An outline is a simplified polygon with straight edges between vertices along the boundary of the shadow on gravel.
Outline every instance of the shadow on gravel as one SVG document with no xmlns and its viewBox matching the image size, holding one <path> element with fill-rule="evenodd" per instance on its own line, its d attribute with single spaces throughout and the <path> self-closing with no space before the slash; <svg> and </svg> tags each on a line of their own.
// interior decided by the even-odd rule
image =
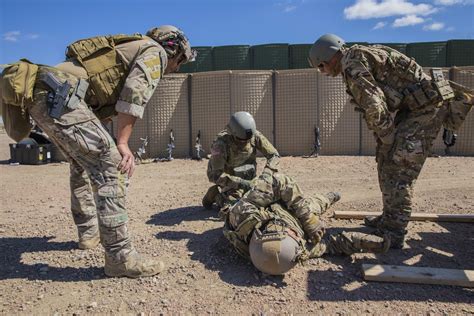
<svg viewBox="0 0 474 316">
<path fill-rule="evenodd" d="M 308 280 L 308 299 L 318 301 L 359 301 L 363 300 L 374 301 L 415 301 L 470 303 L 474 302 L 472 289 L 464 288 L 457 286 L 428 285 L 418 284 L 379 282 L 364 281 L 362 274 L 362 264 L 408 265 L 412 266 L 455 269 L 474 269 L 474 249 L 472 245 L 474 241 L 474 232 L 471 224 L 459 223 L 435 223 L 444 228 L 445 232 L 418 232 L 417 234 L 420 238 L 410 239 L 406 242 L 411 248 L 400 250 L 391 249 L 388 253 L 372 258 L 358 258 L 352 263 L 350 258 L 328 256 L 323 258 L 341 266 L 343 271 L 319 271 L 315 270 L 309 271 Z"/>
<path fill-rule="evenodd" d="M 26 264 L 22 262 L 22 254 L 27 253 L 54 251 L 69 251 L 77 248 L 75 242 L 50 242 L 49 240 L 56 237 L 44 237 L 34 237 L 24 238 L 12 237 L 0 238 L 0 280 L 14 279 L 43 280 L 60 281 L 65 282 L 88 281 L 104 277 L 103 269 L 95 267 L 85 268 L 77 268 L 67 267 L 63 268 L 50 266 L 44 263 Z"/>
<path fill-rule="evenodd" d="M 182 207 L 174 209 L 165 210 L 154 215 L 146 223 L 151 225 L 172 226 L 179 224 L 186 221 L 193 221 L 204 220 L 219 221 L 216 209 L 208 210 L 201 206 L 189 206 L 187 207 Z"/>
<path fill-rule="evenodd" d="M 187 246 L 190 253 L 190 259 L 202 263 L 206 269 L 213 271 L 217 271 L 222 281 L 237 286 L 264 286 L 270 283 L 277 287 L 283 287 L 287 285 L 283 280 L 283 277 L 263 276 L 259 271 L 255 269 L 251 263 L 237 254 L 231 245 L 224 236 L 221 228 L 217 228 L 206 231 L 201 234 L 198 234 L 186 231 L 167 231 L 156 234 L 157 239 L 164 239 L 176 241 L 181 240 L 188 239 Z"/>
</svg>

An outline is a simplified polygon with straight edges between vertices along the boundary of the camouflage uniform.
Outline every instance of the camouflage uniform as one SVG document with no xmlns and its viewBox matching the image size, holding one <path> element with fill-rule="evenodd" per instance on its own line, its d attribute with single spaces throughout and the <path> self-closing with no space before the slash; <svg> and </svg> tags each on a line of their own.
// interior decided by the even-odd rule
<svg viewBox="0 0 474 316">
<path fill-rule="evenodd" d="M 101 104 L 90 87 L 86 96 L 74 109 L 65 108 L 61 116 L 57 120 L 48 114 L 47 96 L 50 89 L 44 82 L 43 77 L 50 72 L 61 82 L 67 82 L 74 87 L 80 77 L 87 78 L 87 73 L 74 59 L 54 67 L 40 66 L 35 86 L 34 103 L 27 105 L 31 116 L 39 126 L 65 154 L 70 164 L 71 209 L 80 238 L 91 238 L 100 230 L 100 240 L 105 249 L 107 259 L 118 263 L 123 262 L 131 253 L 135 254 L 127 228 L 128 217 L 125 205 L 125 199 L 128 182 L 128 177 L 117 169 L 121 156 L 113 140 L 98 118 L 104 118 L 119 112 L 141 118 L 144 112 L 144 107 L 150 99 L 160 79 L 162 70 L 166 69 L 167 61 L 166 53 L 162 47 L 151 39 L 143 39 L 118 45 L 116 48 L 122 62 L 127 65 L 128 70 L 123 78 L 119 78 L 117 99 L 109 104 Z"/>
<path fill-rule="evenodd" d="M 348 49 L 342 50 L 343 56 L 341 60 L 342 74 L 353 103 L 363 115 L 369 129 L 373 131 L 377 141 L 376 157 L 380 188 L 383 195 L 383 214 L 376 223 L 380 230 L 391 235 L 393 246 L 400 247 L 403 243 L 409 217 L 412 210 L 413 187 L 432 146 L 443 124 L 450 129 L 458 129 L 472 106 L 472 96 L 457 88 L 453 91 L 446 80 L 432 80 L 415 61 L 396 51 L 384 46 L 366 46 L 355 45 Z"/>
<path fill-rule="evenodd" d="M 333 203 L 327 196 L 318 194 L 311 198 L 304 197 L 302 191 L 293 179 L 281 173 L 269 173 L 265 171 L 255 182 L 255 187 L 244 194 L 242 198 L 231 207 L 225 219 L 224 234 L 238 252 L 244 257 L 249 258 L 249 244 L 253 231 L 273 222 L 277 225 L 287 227 L 291 235 L 297 239 L 301 247 L 300 261 L 321 256 L 325 254 L 344 254 L 349 255 L 363 250 L 357 243 L 360 239 L 361 233 L 342 232 L 342 233 L 324 236 L 325 229 L 320 217 Z M 378 246 L 385 244 L 382 238 L 363 234 L 364 243 L 372 242 Z M 305 245 L 308 240 L 313 245 L 308 249 Z"/>
<path fill-rule="evenodd" d="M 208 165 L 207 174 L 209 181 L 217 184 L 212 189 L 218 187 L 220 192 L 216 198 L 216 202 L 220 208 L 225 208 L 230 204 L 242 197 L 243 193 L 251 186 L 250 181 L 256 177 L 256 164 L 257 150 L 261 152 L 267 160 L 266 166 L 272 170 L 277 171 L 280 157 L 278 152 L 270 142 L 261 132 L 257 131 L 253 137 L 243 146 L 236 142 L 231 134 L 226 129 L 218 134 L 211 147 L 211 156 Z"/>
</svg>

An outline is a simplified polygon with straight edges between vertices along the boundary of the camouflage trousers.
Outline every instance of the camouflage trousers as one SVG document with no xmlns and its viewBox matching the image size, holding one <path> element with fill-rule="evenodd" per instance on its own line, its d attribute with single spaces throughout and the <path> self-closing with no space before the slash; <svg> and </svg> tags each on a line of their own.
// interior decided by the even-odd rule
<svg viewBox="0 0 474 316">
<path fill-rule="evenodd" d="M 377 225 L 384 232 L 389 234 L 394 242 L 403 242 L 409 218 L 412 211 L 412 204 L 414 185 L 427 158 L 430 154 L 433 143 L 437 136 L 447 115 L 446 106 L 434 107 L 413 111 L 404 111 L 398 112 L 395 118 L 396 134 L 393 145 L 387 146 L 379 142 L 377 146 L 376 155 L 379 185 L 383 196 L 383 213 Z"/>
<path fill-rule="evenodd" d="M 48 67 L 41 67 L 35 87 L 34 98 L 35 102 L 27 106 L 31 116 L 38 125 L 50 138 L 55 145 L 64 153 L 70 164 L 71 211 L 80 237 L 93 236 L 99 230 L 101 242 L 109 258 L 117 262 L 123 262 L 133 249 L 127 227 L 128 217 L 125 205 L 125 199 L 128 182 L 127 174 L 122 174 L 116 169 L 122 158 L 116 147 L 114 141 L 98 119 L 83 100 L 73 110 L 65 108 L 60 117 L 56 119 L 49 116 L 47 101 L 48 88 L 40 79 L 47 72 L 51 72 L 63 83 L 66 79 L 73 87 L 78 79 L 73 76 Z"/>
</svg>

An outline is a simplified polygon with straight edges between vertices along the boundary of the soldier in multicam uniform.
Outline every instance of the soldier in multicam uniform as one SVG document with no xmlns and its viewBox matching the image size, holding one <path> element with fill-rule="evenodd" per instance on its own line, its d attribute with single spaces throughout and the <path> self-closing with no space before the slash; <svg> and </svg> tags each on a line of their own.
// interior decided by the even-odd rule
<svg viewBox="0 0 474 316">
<path fill-rule="evenodd" d="M 218 134 L 211 147 L 211 156 L 208 164 L 207 175 L 210 182 L 215 183 L 215 185 L 209 188 L 203 199 L 203 205 L 207 208 L 211 208 L 214 202 L 216 203 L 221 210 L 221 214 L 226 212 L 231 205 L 253 186 L 252 181 L 256 176 L 256 159 L 257 151 L 261 152 L 267 160 L 266 167 L 277 172 L 280 157 L 278 152 L 266 137 L 256 129 L 256 125 L 252 115 L 247 112 L 236 112 L 231 117 L 226 129 L 222 131 Z"/>
<path fill-rule="evenodd" d="M 67 48 L 67 61 L 55 67 L 40 66 L 34 89 L 34 102 L 27 105 L 28 112 L 39 126 L 63 152 L 70 163 L 71 208 L 79 236 L 79 249 L 95 248 L 100 241 L 105 249 L 105 275 L 112 276 L 140 277 L 155 275 L 164 269 L 162 261 L 142 257 L 133 247 L 127 227 L 128 218 L 125 202 L 128 180 L 132 175 L 135 167 L 134 156 L 128 146 L 128 140 L 137 118 L 142 118 L 146 104 L 152 96 L 163 74 L 177 71 L 180 65 L 193 59 L 194 53 L 182 31 L 173 26 L 163 26 L 151 29 L 146 35 L 119 35 L 98 37 L 77 41 Z M 100 121 L 116 114 L 118 127 L 117 146 Z M 62 97 L 59 91 L 67 91 Z"/>
<path fill-rule="evenodd" d="M 332 191 L 325 195 L 316 195 L 312 198 L 306 198 L 299 187 L 293 179 L 281 173 L 276 173 L 266 167 L 263 172 L 254 182 L 254 188 L 246 192 L 241 199 L 231 206 L 225 218 L 224 234 L 240 255 L 251 260 L 255 267 L 265 273 L 275 275 L 284 274 L 298 263 L 308 259 L 320 257 L 325 254 L 348 255 L 360 252 L 382 253 L 389 249 L 390 239 L 357 232 L 343 232 L 336 234 L 325 234 L 325 227 L 319 218 L 329 207 L 340 199 L 340 195 Z"/>
<path fill-rule="evenodd" d="M 369 129 L 373 131 L 377 142 L 376 157 L 380 188 L 383 195 L 383 212 L 381 216 L 366 218 L 366 225 L 376 227 L 378 231 L 390 235 L 392 248 L 403 248 L 405 244 L 406 229 L 412 209 L 413 187 L 433 144 L 442 126 L 449 130 L 454 131 L 460 127 L 472 107 L 473 101 L 473 91 L 445 79 L 441 70 L 434 70 L 431 77 L 424 73 L 421 66 L 412 59 L 393 49 L 380 45 L 369 46 L 355 45 L 349 48 L 344 45 L 344 41 L 336 35 L 325 34 L 316 41 L 309 52 L 309 61 L 312 67 L 318 68 L 322 73 L 335 77 L 341 73 L 346 84 L 348 93 L 357 110 L 362 113 Z"/>
</svg>

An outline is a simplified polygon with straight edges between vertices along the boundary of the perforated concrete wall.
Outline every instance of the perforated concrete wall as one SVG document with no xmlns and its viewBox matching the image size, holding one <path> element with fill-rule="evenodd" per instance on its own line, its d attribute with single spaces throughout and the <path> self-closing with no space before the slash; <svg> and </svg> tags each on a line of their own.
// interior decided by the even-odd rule
<svg viewBox="0 0 474 316">
<path fill-rule="evenodd" d="M 310 154 L 312 150 L 314 142 L 314 127 L 318 125 L 317 105 L 318 101 L 318 83 L 319 75 L 317 71 L 313 69 L 305 69 L 301 70 L 292 70 L 276 72 L 275 83 L 275 144 L 281 155 L 299 155 Z"/>
<path fill-rule="evenodd" d="M 367 127 L 362 117 L 349 102 L 342 79 L 323 76 L 313 69 L 301 69 L 297 70 L 263 71 L 256 70 L 205 72 L 188 75 L 183 74 L 167 76 L 163 79 L 146 110 L 144 119 L 137 122 L 129 144 L 132 150 L 137 150 L 142 142 L 140 138 L 149 137 L 148 152 L 155 157 L 165 157 L 170 128 L 174 130 L 176 146 L 174 153 L 174 157 L 188 157 L 193 154 L 195 137 L 200 129 L 203 148 L 208 154 L 210 145 L 218 132 L 225 128 L 231 113 L 238 111 L 248 111 L 255 117 L 258 129 L 272 141 L 282 155 L 306 155 L 312 152 L 315 140 L 313 128 L 320 127 L 321 155 L 374 155 L 376 146 L 373 134 Z M 474 155 L 474 116 L 471 112 L 464 124 L 458 132 L 459 137 L 456 145 L 451 148 L 450 153 L 454 155 Z M 445 76 L 451 75 L 451 79 L 474 89 L 474 71 L 466 67 L 461 69 L 452 69 L 450 74 L 444 69 Z M 445 146 L 442 141 L 441 131 L 432 148 L 434 154 L 445 155 Z"/>
<path fill-rule="evenodd" d="M 474 155 L 474 110 L 471 110 L 466 119 L 466 120 L 457 133 L 458 134 L 458 138 L 455 145 L 450 149 L 451 153 L 455 155 Z M 454 68 L 452 71 L 452 80 L 458 83 L 468 87 L 474 90 L 474 71 L 465 71 L 458 69 Z"/>
<path fill-rule="evenodd" d="M 320 137 L 321 143 L 321 154 L 326 155 L 358 155 L 360 150 L 360 116 L 358 112 L 354 111 L 354 106 L 349 103 L 350 98 L 345 91 L 345 85 L 341 77 L 332 78 L 318 73 L 318 120 L 321 131 Z"/>
<path fill-rule="evenodd" d="M 173 150 L 173 157 L 186 157 L 189 153 L 189 139 L 190 135 L 189 118 L 188 85 L 188 76 L 184 74 L 175 74 L 163 78 L 159 84 L 151 100 L 147 107 L 149 112 L 147 118 L 149 138 L 148 149 L 152 157 L 168 157 L 167 149 L 169 142 L 170 131 L 173 130 L 175 141 L 175 147 Z"/>
<path fill-rule="evenodd" d="M 191 113 L 192 139 L 192 146 L 194 146 L 194 140 L 200 130 L 201 132 L 201 143 L 206 153 L 209 153 L 210 146 L 217 133 L 224 129 L 231 113 L 230 102 L 230 85 L 231 71 L 219 71 L 217 72 L 210 72 L 198 73 L 191 75 Z"/>
</svg>

